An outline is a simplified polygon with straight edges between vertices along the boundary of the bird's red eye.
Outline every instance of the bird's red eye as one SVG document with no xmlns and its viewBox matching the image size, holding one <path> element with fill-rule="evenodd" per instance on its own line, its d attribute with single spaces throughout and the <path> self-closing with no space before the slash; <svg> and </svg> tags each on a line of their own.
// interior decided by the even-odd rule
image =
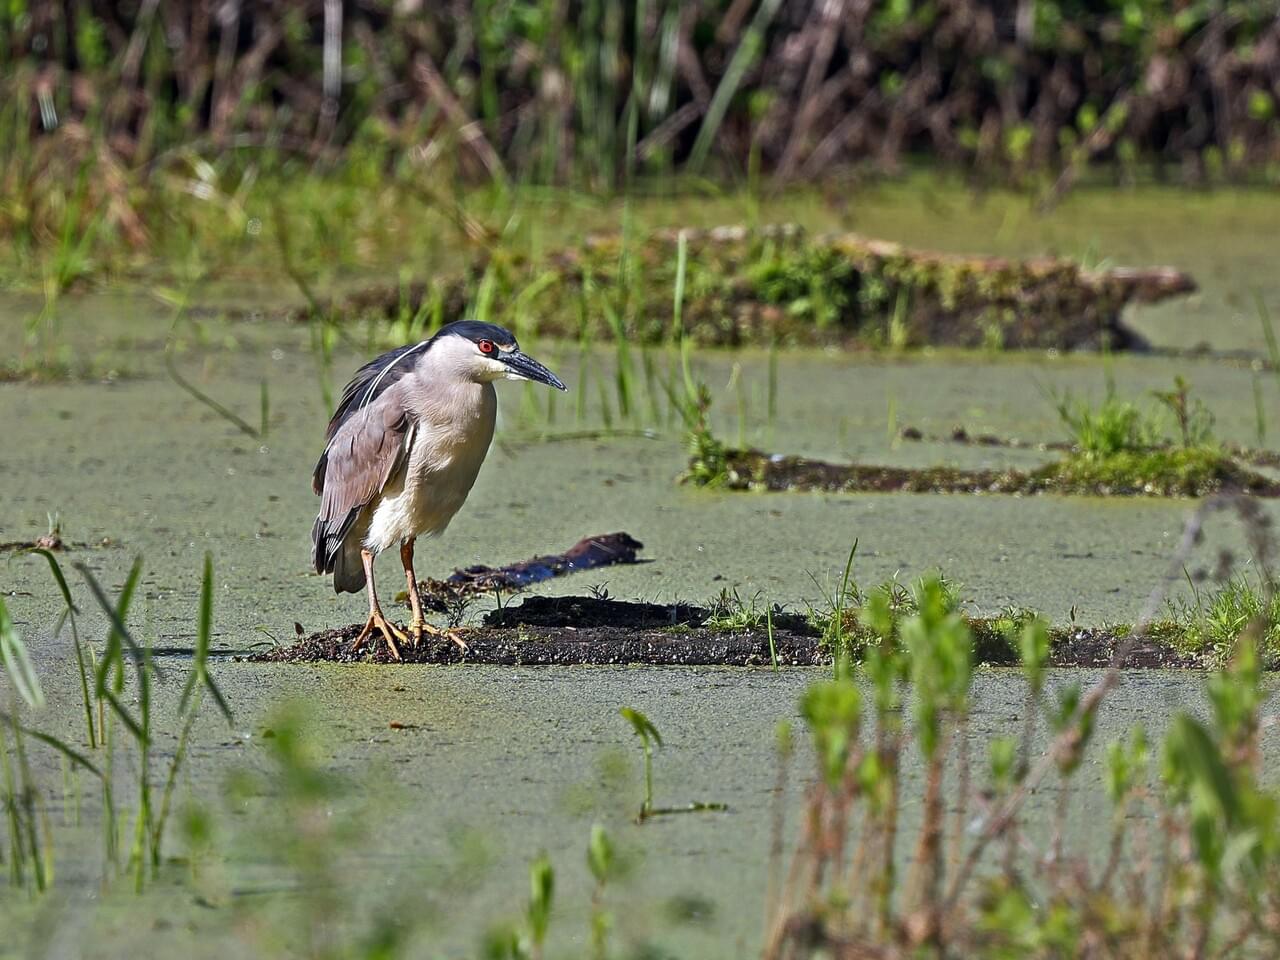
<svg viewBox="0 0 1280 960">
<path fill-rule="evenodd" d="M 478 343 L 478 348 L 483 354 L 490 355 L 495 352 L 495 344 L 489 340 L 480 340 Z"/>
</svg>

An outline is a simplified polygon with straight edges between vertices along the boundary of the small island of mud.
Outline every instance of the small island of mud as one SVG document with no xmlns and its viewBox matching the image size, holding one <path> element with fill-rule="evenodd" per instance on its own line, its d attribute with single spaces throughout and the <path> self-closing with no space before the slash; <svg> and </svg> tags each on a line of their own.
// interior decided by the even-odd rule
<svg viewBox="0 0 1280 960">
<path fill-rule="evenodd" d="M 513 666 L 649 664 L 766 667 L 830 665 L 834 656 L 821 631 L 803 617 L 787 612 L 764 615 L 764 622 L 747 626 L 727 625 L 723 611 L 683 604 L 667 605 L 589 597 L 532 597 L 488 614 L 480 626 L 457 631 L 466 649 L 446 638 L 425 639 L 416 647 L 402 644 L 398 661 L 385 646 L 354 648 L 362 624 L 314 633 L 295 643 L 247 658 L 259 663 L 362 662 L 420 664 L 474 663 Z M 1052 643 L 1050 665 L 1065 667 L 1103 667 L 1109 665 L 1130 632 L 1125 628 L 1076 628 L 1050 630 Z M 1154 636 L 1130 641 L 1120 665 L 1129 668 L 1201 668 L 1207 663 L 1201 654 L 1181 652 Z M 999 620 L 966 617 L 974 636 L 976 662 L 1013 667 L 1019 655 Z"/>
</svg>

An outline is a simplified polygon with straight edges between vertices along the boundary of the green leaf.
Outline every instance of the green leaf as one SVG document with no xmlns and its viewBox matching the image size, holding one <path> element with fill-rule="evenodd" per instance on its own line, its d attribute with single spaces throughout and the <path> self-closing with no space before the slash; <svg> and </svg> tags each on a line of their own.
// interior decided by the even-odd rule
<svg viewBox="0 0 1280 960">
<path fill-rule="evenodd" d="M 1185 714 L 1179 714 L 1173 720 L 1165 740 L 1165 775 L 1167 780 L 1184 786 L 1193 804 L 1231 829 L 1239 820 L 1241 811 L 1240 797 L 1221 753 L 1206 729 L 1200 722 Z"/>
<path fill-rule="evenodd" d="M 1110 744 L 1107 751 L 1107 766 L 1106 785 L 1108 794 L 1113 804 L 1119 805 L 1133 788 L 1139 775 L 1146 767 L 1148 751 L 1144 729 L 1140 726 L 1135 728 L 1127 743 L 1117 741 Z"/>
<path fill-rule="evenodd" d="M 554 896 L 554 870 L 548 857 L 544 852 L 530 865 L 530 897 L 527 913 L 530 935 L 533 942 L 540 946 L 545 942 Z"/>
<path fill-rule="evenodd" d="M 1046 665 L 1050 654 L 1050 637 L 1048 627 L 1043 619 L 1036 617 L 1024 625 L 1018 643 L 1023 672 L 1034 695 L 1038 695 L 1042 689 Z"/>
<path fill-rule="evenodd" d="M 860 618 L 864 626 L 876 633 L 883 640 L 891 640 L 895 631 L 895 620 L 890 596 L 884 591 L 878 590 L 870 594 L 860 613 Z"/>
<path fill-rule="evenodd" d="M 615 860 L 615 853 L 613 844 L 603 826 L 597 823 L 592 826 L 589 843 L 587 861 L 592 874 L 598 884 L 604 884 L 612 873 Z"/>
<path fill-rule="evenodd" d="M 852 681 L 846 679 L 811 683 L 801 701 L 801 712 L 812 731 L 815 747 L 824 777 L 831 788 L 837 786 L 844 777 L 850 751 L 857 738 L 861 718 L 862 698 L 859 689 Z"/>
<path fill-rule="evenodd" d="M 1001 736 L 992 739 L 988 746 L 991 776 L 994 785 L 1001 790 L 1007 789 L 1013 784 L 1017 763 L 1017 753 L 1018 741 L 1013 736 Z"/>
<path fill-rule="evenodd" d="M 19 696 L 32 708 L 42 707 L 46 703 L 39 679 L 31 663 L 26 647 L 12 622 L 9 612 L 2 598 L 0 598 L 0 662 Z"/>
<path fill-rule="evenodd" d="M 645 715 L 629 707 L 622 707 L 619 712 L 631 725 L 636 733 L 643 741 L 656 743 L 659 747 L 663 747 L 663 740 L 658 730 Z"/>
</svg>

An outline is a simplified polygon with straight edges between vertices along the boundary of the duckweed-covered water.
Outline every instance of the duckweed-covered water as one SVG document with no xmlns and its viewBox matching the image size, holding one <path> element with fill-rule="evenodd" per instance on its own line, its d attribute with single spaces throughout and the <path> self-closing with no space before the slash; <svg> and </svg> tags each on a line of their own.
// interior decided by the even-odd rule
<svg viewBox="0 0 1280 960">
<path fill-rule="evenodd" d="M 327 374 L 303 328 L 264 318 L 227 322 L 212 311 L 174 322 L 171 309 L 136 287 L 62 300 L 52 335 L 96 377 L 73 382 L 0 386 L 0 541 L 34 539 L 56 513 L 73 563 L 84 562 L 114 591 L 136 555 L 146 560 L 135 622 L 172 667 L 158 687 L 158 716 L 171 716 L 192 635 L 203 554 L 215 557 L 217 675 L 236 713 L 231 727 L 207 709 L 178 796 L 213 811 L 216 853 L 197 871 L 171 864 L 140 898 L 122 880 L 103 887 L 94 791 L 65 780 L 55 760 L 40 756 L 57 835 L 57 892 L 38 901 L 0 887 L 0 923 L 26 937 L 4 937 L 0 955 L 120 956 L 148 937 L 148 951 L 208 956 L 291 944 L 317 893 L 254 828 L 270 822 L 271 788 L 231 801 L 223 789 L 235 769 L 269 770 L 264 741 L 280 701 L 303 702 L 322 765 L 350 782 L 331 815 L 365 828 L 331 851 L 357 928 L 382 912 L 409 917 L 428 955 L 469 956 L 487 925 L 518 916 L 527 892 L 526 863 L 544 849 L 559 870 L 555 941 L 570 956 L 585 950 L 589 888 L 583 853 L 592 821 L 609 824 L 632 865 L 612 896 L 620 942 L 689 957 L 737 956 L 755 949 L 763 919 L 776 722 L 790 716 L 811 673 L 738 670 L 275 667 L 232 662 L 228 655 L 362 617 L 363 597 L 338 596 L 309 570 L 310 474 L 327 416 L 321 382 L 333 388 L 382 344 L 362 328 L 337 345 Z M 653 353 L 651 387 L 635 354 L 631 417 L 620 413 L 614 354 L 573 345 L 524 343 L 572 386 L 551 408 L 545 391 L 502 384 L 500 433 L 469 502 L 442 539 L 418 547 L 419 575 L 440 576 L 469 563 L 499 564 L 566 547 L 584 535 L 625 530 L 645 543 L 646 562 L 540 584 L 543 594 L 606 589 L 617 598 L 705 600 L 727 590 L 800 609 L 825 602 L 856 540 L 855 578 L 865 585 L 941 567 L 980 612 L 1016 604 L 1088 623 L 1133 620 L 1168 563 L 1192 503 L 1173 501 L 887 495 L 865 496 L 718 494 L 675 484 L 686 458 L 661 380 L 679 378 L 676 356 Z M 783 452 L 904 464 L 1029 464 L 1045 453 L 899 441 L 903 425 L 945 435 L 954 426 L 1037 441 L 1063 438 L 1052 397 L 1068 390 L 1100 398 L 1108 381 L 1138 400 L 1183 374 L 1212 410 L 1223 439 L 1280 444 L 1280 387 L 1246 363 L 1179 357 L 781 354 L 772 391 L 767 353 L 694 355 L 694 372 L 713 389 L 712 419 L 720 436 Z M 1266 260 L 1280 201 L 1257 194 L 1080 193 L 1045 220 L 1010 202 L 892 188 L 838 205 L 807 196 L 765 214 L 946 249 L 1021 255 L 1049 251 L 1127 263 L 1173 263 L 1202 281 L 1198 296 L 1133 313 L 1130 321 L 1158 347 L 1261 350 L 1264 341 L 1253 303 L 1254 288 L 1280 317 L 1280 282 Z M 42 558 L 0 555 L 0 588 L 46 679 L 50 706 L 31 722 L 75 740 L 80 716 L 67 639 L 50 634 L 62 605 Z M 1134 673 L 1103 712 L 1102 742 L 1141 721 L 1156 733 L 1174 710 L 1200 706 L 1197 675 Z M 656 763 L 660 802 L 723 801 L 729 811 L 631 824 L 640 793 L 639 750 L 617 707 L 647 712 L 667 739 Z M 1024 694 L 1016 675 L 984 670 L 975 687 L 975 739 L 1019 720 Z M 202 390 L 258 426 L 262 382 L 268 383 L 269 431 L 255 439 L 179 390 L 165 373 L 162 349 L 172 335 L 177 367 Z M 1105 808 L 1091 767 L 1070 807 L 1084 842 L 1102 842 L 1088 822 Z M 38 301 L 18 294 L 0 299 L 0 334 L 17 344 Z M 1211 566 L 1220 547 L 1249 556 L 1238 529 L 1218 518 L 1195 562 Z M 285 288 L 250 296 L 221 280 L 210 302 L 269 305 L 291 299 Z M 657 200 L 637 216 L 660 224 L 691 207 Z M 730 200 L 703 205 L 701 222 L 740 219 Z M 86 592 L 76 587 L 87 636 L 103 633 Z M 379 567 L 388 593 L 401 584 L 394 562 Z M 157 749 L 171 752 L 176 732 L 162 725 Z M 469 613 L 476 617 L 500 600 L 484 598 Z"/>
</svg>

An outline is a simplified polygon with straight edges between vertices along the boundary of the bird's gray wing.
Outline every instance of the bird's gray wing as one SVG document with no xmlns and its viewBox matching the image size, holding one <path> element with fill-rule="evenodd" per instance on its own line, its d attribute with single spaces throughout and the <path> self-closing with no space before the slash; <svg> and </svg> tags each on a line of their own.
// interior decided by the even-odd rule
<svg viewBox="0 0 1280 960">
<path fill-rule="evenodd" d="M 403 467 L 412 443 L 415 422 L 403 402 L 403 383 L 397 382 L 381 391 L 375 399 L 345 414 L 341 421 L 331 426 L 332 434 L 313 476 L 313 488 L 321 497 L 321 505 L 312 533 L 315 569 L 320 573 L 332 572 L 336 556 L 362 509 L 373 500 Z"/>
<path fill-rule="evenodd" d="M 370 361 L 359 369 L 345 388 L 326 431 L 326 442 L 330 441 L 347 420 L 378 400 L 383 393 L 394 386 L 418 364 L 421 355 L 430 345 L 430 340 L 404 346 L 382 354 Z M 323 482 L 322 458 L 313 481 L 315 492 L 320 494 L 320 487 Z"/>
</svg>

